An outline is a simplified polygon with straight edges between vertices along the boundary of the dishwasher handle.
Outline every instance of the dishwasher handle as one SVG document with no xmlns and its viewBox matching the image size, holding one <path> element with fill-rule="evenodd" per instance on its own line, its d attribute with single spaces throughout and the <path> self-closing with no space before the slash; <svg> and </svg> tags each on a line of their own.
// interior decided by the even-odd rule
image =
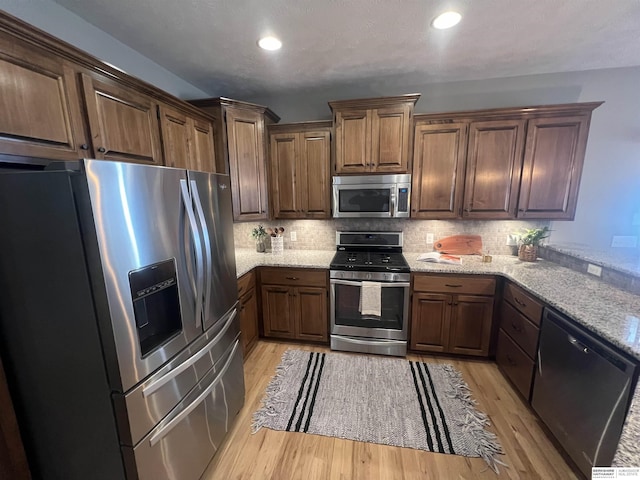
<svg viewBox="0 0 640 480">
<path fill-rule="evenodd" d="M 568 335 L 567 337 L 570 344 L 585 354 L 589 354 L 590 352 L 589 348 L 572 336 Z"/>
</svg>

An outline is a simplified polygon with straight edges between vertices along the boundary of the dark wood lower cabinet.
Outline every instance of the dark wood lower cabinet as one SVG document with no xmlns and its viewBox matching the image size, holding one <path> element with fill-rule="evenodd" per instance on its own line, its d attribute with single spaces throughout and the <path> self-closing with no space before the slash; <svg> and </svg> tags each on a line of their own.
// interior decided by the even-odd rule
<svg viewBox="0 0 640 480">
<path fill-rule="evenodd" d="M 528 357 L 524 351 L 501 329 L 498 336 L 498 343 L 496 355 L 496 361 L 498 365 L 504 373 L 523 396 L 525 399 L 529 400 L 534 370 L 534 361 Z"/>
<path fill-rule="evenodd" d="M 295 289 L 295 295 L 297 315 L 296 322 L 296 338 L 301 339 L 324 342 L 328 340 L 327 315 L 327 289 L 318 287 L 299 287 Z"/>
<path fill-rule="evenodd" d="M 444 353 L 452 353 L 465 355 L 482 356 L 488 356 L 491 334 L 493 307 L 493 297 L 489 297 L 473 295 L 453 295 L 434 293 L 414 293 L 412 309 L 410 345 L 411 350 Z"/>
<path fill-rule="evenodd" d="M 264 337 L 304 340 L 318 342 L 326 342 L 328 338 L 328 291 L 327 286 L 328 272 L 324 270 L 284 268 L 266 268 L 261 271 L 262 315 Z"/>
<path fill-rule="evenodd" d="M 251 350 L 255 344 L 259 336 L 258 323 L 258 308 L 256 292 L 254 287 L 245 294 L 240 297 L 240 318 L 241 340 L 244 355 L 246 356 Z"/>
</svg>

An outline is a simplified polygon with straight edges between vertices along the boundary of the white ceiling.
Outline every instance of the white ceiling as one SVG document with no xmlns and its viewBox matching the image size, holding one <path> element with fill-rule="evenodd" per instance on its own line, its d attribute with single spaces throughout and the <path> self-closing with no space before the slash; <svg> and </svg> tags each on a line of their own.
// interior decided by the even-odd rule
<svg viewBox="0 0 640 480">
<path fill-rule="evenodd" d="M 406 74 L 429 83 L 640 65 L 640 0 L 634 0 L 223 0 L 54 0 L 58 3 L 189 82 L 214 96 L 221 95 L 238 98 L 339 84 L 364 85 L 380 77 Z M 451 7 L 463 14 L 462 22 L 451 30 L 439 31 L 428 26 L 434 17 Z M 270 33 L 283 40 L 283 49 L 268 53 L 256 47 L 257 38 Z"/>
</svg>

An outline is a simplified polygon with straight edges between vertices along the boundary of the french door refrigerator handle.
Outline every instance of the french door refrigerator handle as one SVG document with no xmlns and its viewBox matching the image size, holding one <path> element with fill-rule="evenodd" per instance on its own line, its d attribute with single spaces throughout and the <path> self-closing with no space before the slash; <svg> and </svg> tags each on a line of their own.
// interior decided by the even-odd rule
<svg viewBox="0 0 640 480">
<path fill-rule="evenodd" d="M 206 283 L 204 287 L 204 304 L 203 308 L 204 312 L 204 320 L 206 325 L 209 314 L 210 297 L 212 286 L 212 256 L 211 241 L 198 189 L 197 184 L 195 180 L 191 180 L 190 185 L 195 203 L 196 211 L 199 218 L 203 233 L 205 248 L 204 256 L 206 264 L 206 271 L 204 277 Z"/>
<path fill-rule="evenodd" d="M 143 388 L 142 393 L 143 397 L 148 397 L 154 393 L 167 383 L 172 380 L 184 371 L 190 367 L 207 354 L 220 340 L 228 330 L 237 314 L 237 309 L 234 309 L 226 321 L 224 326 L 216 336 L 200 350 L 195 354 L 190 357 L 181 364 L 170 371 L 165 375 Z"/>
<path fill-rule="evenodd" d="M 196 221 L 191 194 L 189 192 L 186 180 L 181 179 L 180 183 L 182 199 L 189 222 L 190 229 L 194 239 L 196 258 L 196 316 L 195 321 L 196 327 L 200 327 L 203 307 L 202 302 L 202 293 L 204 281 L 204 266 L 203 253 L 200 232 Z"/>
<path fill-rule="evenodd" d="M 176 426 L 203 402 L 206 398 L 217 385 L 228 369 L 240 344 L 239 340 L 236 340 L 233 348 L 227 360 L 216 377 L 195 400 L 174 417 L 154 434 L 150 437 L 149 442 L 152 447 L 162 440 Z"/>
</svg>

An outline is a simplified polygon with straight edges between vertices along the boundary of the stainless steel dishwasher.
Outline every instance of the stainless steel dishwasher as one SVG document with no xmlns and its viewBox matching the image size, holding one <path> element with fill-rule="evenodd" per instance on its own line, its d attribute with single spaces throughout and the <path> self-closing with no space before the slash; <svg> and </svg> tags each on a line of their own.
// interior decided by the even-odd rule
<svg viewBox="0 0 640 480">
<path fill-rule="evenodd" d="M 609 466 L 614 456 L 636 379 L 637 362 L 591 335 L 551 309 L 545 309 L 538 348 L 538 366 L 535 376 L 532 400 L 532 406 L 583 473 L 590 479 L 592 466 Z"/>
</svg>

